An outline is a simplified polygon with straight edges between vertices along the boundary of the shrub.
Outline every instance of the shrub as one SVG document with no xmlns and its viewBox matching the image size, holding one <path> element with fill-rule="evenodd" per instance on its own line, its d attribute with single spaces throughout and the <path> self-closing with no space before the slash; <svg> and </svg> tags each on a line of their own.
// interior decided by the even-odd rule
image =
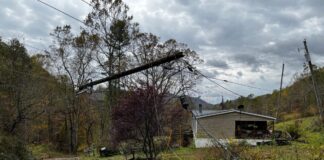
<svg viewBox="0 0 324 160">
<path fill-rule="evenodd" d="M 135 142 L 137 141 L 131 140 L 126 140 L 128 141 L 121 142 L 118 146 L 118 148 L 121 154 L 125 156 L 126 160 L 128 156 L 128 155 L 132 154 L 134 157 L 135 152 L 139 151 L 140 147 L 141 149 L 141 144 L 137 143 Z"/>
<path fill-rule="evenodd" d="M 300 129 L 302 121 L 301 120 L 297 120 L 292 124 L 287 124 L 286 129 L 286 130 L 291 136 L 293 141 L 294 140 L 295 140 L 301 137 L 301 127 Z"/>
<path fill-rule="evenodd" d="M 31 153 L 31 152 L 28 151 L 25 145 L 22 141 L 15 137 L 7 136 L 0 136 L 0 159 L 3 160 L 21 159 L 22 160 L 32 160 L 34 159 Z"/>
<path fill-rule="evenodd" d="M 154 142 L 157 147 L 156 147 L 159 151 L 163 151 L 168 149 L 168 137 L 162 136 L 158 137 L 156 137 L 154 138 Z"/>
</svg>

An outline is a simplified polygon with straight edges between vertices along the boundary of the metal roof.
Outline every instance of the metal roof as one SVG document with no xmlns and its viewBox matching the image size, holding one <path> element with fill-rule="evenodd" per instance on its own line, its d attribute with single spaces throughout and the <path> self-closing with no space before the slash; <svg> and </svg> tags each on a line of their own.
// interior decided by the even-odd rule
<svg viewBox="0 0 324 160">
<path fill-rule="evenodd" d="M 253 116 L 260 117 L 272 120 L 276 120 L 276 118 L 269 116 L 259 114 L 248 112 L 238 110 L 234 109 L 231 109 L 227 110 L 203 110 L 200 114 L 198 110 L 192 110 L 192 112 L 197 119 L 202 118 L 208 117 L 221 115 L 231 113 L 237 113 L 249 115 Z"/>
</svg>

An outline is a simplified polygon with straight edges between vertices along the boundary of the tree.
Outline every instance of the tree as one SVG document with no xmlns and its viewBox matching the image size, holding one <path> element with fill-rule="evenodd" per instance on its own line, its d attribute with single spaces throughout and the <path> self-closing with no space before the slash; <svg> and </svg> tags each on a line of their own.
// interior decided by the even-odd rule
<svg viewBox="0 0 324 160">
<path fill-rule="evenodd" d="M 65 108 L 63 112 L 68 123 L 67 125 L 69 129 L 69 149 L 70 153 L 76 153 L 78 146 L 78 132 L 79 128 L 80 116 L 82 112 L 82 106 L 80 98 L 77 94 L 76 90 L 78 86 L 85 83 L 92 78 L 93 74 L 92 61 L 93 63 L 93 53 L 96 48 L 98 41 L 97 37 L 86 32 L 87 31 L 82 31 L 79 36 L 74 36 L 71 32 L 71 27 L 67 25 L 62 27 L 57 27 L 52 34 L 55 43 L 51 47 L 52 51 L 47 54 L 50 58 L 52 65 L 53 69 L 55 69 L 55 74 L 60 75 L 60 83 L 64 84 L 61 89 L 61 93 Z"/>
<path fill-rule="evenodd" d="M 0 99 L 1 109 L 0 107 L 1 128 L 3 132 L 16 135 L 24 133 L 27 125 L 27 121 L 33 120 L 43 113 L 43 111 L 41 108 L 44 102 L 44 88 L 40 87 L 42 85 L 36 82 L 37 77 L 34 77 L 33 68 L 37 67 L 37 64 L 33 63 L 31 59 L 28 55 L 23 45 L 17 40 L 13 38 L 8 45 L 0 40 L 0 85 L 1 83 L 0 92 Z M 37 90 L 36 87 L 39 87 Z"/>
<path fill-rule="evenodd" d="M 132 65 L 144 64 L 173 54 L 178 52 L 182 52 L 187 56 L 181 61 L 174 61 L 167 64 L 162 67 L 154 67 L 140 73 L 136 74 L 128 79 L 128 90 L 132 94 L 127 96 L 127 100 L 121 102 L 121 104 L 115 112 L 113 122 L 115 125 L 114 129 L 119 138 L 116 140 L 135 139 L 142 143 L 143 151 L 149 159 L 155 159 L 161 150 L 157 144 L 156 138 L 165 135 L 164 131 L 168 121 L 165 117 L 169 114 L 165 108 L 170 104 L 171 100 L 179 95 L 184 93 L 195 85 L 195 81 L 198 77 L 188 70 L 192 65 L 201 62 L 196 53 L 188 48 L 184 44 L 178 43 L 174 40 L 169 40 L 161 44 L 158 38 L 152 34 L 142 33 L 137 33 L 135 37 L 132 41 L 132 56 L 130 59 Z M 127 115 L 130 113 L 138 113 L 140 115 Z M 135 127 L 129 127 L 132 122 Z M 131 128 L 132 132 L 128 131 Z M 127 112 L 124 114 L 120 112 Z M 126 124 L 124 126 L 119 124 Z"/>
<path fill-rule="evenodd" d="M 100 40 L 98 46 L 98 50 L 97 54 L 95 58 L 100 67 L 100 68 L 105 75 L 109 76 L 122 71 L 127 67 L 125 51 L 130 41 L 132 32 L 136 28 L 137 24 L 131 24 L 132 16 L 128 16 L 128 6 L 121 1 L 123 0 L 92 0 L 91 5 L 93 6 L 92 11 L 88 15 L 85 21 L 87 26 L 86 30 L 93 35 L 96 35 Z M 120 80 L 117 80 L 108 82 L 107 95 L 107 106 L 102 113 L 104 119 L 101 120 L 101 138 L 103 142 L 107 143 L 109 137 L 106 136 L 109 135 L 110 117 L 112 107 L 116 104 L 117 99 L 120 88 Z"/>
<path fill-rule="evenodd" d="M 156 101 L 163 101 L 163 96 L 159 95 L 156 89 L 152 87 L 147 88 L 140 88 L 132 92 L 129 92 L 121 101 L 119 106 L 114 109 L 113 120 L 116 141 L 122 142 L 130 139 L 134 139 L 142 143 L 143 152 L 145 153 L 147 158 L 155 159 L 159 151 L 155 143 L 154 138 L 158 135 L 159 129 L 159 124 L 156 113 L 159 112 L 163 112 L 164 106 L 157 106 L 156 105 Z M 156 106 L 156 108 L 152 107 L 152 106 Z"/>
<path fill-rule="evenodd" d="M 133 63 L 132 65 L 144 64 L 167 56 L 171 55 L 178 52 L 182 52 L 186 56 L 180 60 L 173 61 L 164 65 L 161 67 L 154 67 L 147 70 L 139 73 L 132 77 L 130 77 L 130 87 L 135 87 L 139 85 L 145 84 L 148 86 L 155 86 L 159 92 L 165 96 L 169 94 L 176 96 L 184 93 L 195 85 L 197 80 L 199 79 L 199 76 L 194 73 L 190 71 L 193 66 L 198 64 L 202 62 L 202 61 L 195 52 L 190 49 L 183 43 L 179 43 L 175 40 L 171 39 L 161 44 L 158 37 L 152 34 L 144 33 L 138 33 L 135 37 L 132 43 L 132 48 L 131 52 L 133 56 L 131 60 L 129 60 Z M 169 98 L 173 98 L 172 96 Z"/>
</svg>

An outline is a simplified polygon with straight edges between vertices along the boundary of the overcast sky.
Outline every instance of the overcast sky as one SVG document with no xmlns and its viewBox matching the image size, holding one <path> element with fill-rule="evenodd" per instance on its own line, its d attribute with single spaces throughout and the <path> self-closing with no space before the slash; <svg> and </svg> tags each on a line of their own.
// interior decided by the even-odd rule
<svg viewBox="0 0 324 160">
<path fill-rule="evenodd" d="M 262 88 L 263 90 L 250 88 L 215 80 L 220 84 L 227 88 L 245 96 L 249 94 L 259 95 L 271 92 L 279 87 L 282 62 L 286 63 L 285 69 L 284 86 L 291 84 L 292 77 L 296 72 L 301 72 L 304 61 L 303 52 L 298 53 L 297 48 L 303 48 L 302 43 L 303 39 L 307 39 L 313 62 L 320 67 L 324 62 L 324 30 L 324 0 L 246 0 L 242 1 L 236 0 L 142 0 L 125 0 L 130 8 L 130 12 L 134 17 L 134 21 L 139 22 L 142 32 L 150 32 L 161 37 L 163 41 L 172 38 L 184 43 L 197 52 L 205 63 L 198 68 L 207 76 L 220 79 L 224 79 L 234 82 Z M 70 24 L 77 31 L 81 23 L 54 10 L 35 0 L 0 0 L 0 14 L 1 18 L 0 25 L 0 36 L 5 40 L 16 37 L 23 41 L 31 53 L 35 52 L 39 49 L 46 49 L 50 42 L 49 33 L 58 25 Z M 238 97 L 206 80 L 196 86 L 197 92 L 192 96 L 199 96 L 211 103 L 219 102 L 222 94 L 226 100 Z M 42 0 L 80 19 L 84 18 L 91 9 L 88 5 L 80 0 Z"/>
</svg>

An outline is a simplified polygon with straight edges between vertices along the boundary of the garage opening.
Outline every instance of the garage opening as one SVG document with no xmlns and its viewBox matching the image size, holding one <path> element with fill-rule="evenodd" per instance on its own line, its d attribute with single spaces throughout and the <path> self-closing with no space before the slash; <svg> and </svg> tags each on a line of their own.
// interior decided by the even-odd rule
<svg viewBox="0 0 324 160">
<path fill-rule="evenodd" d="M 246 139 L 250 138 L 257 139 L 261 139 L 269 137 L 270 133 L 268 130 L 268 128 L 267 121 L 236 121 L 235 124 L 235 137 L 239 139 Z"/>
</svg>

